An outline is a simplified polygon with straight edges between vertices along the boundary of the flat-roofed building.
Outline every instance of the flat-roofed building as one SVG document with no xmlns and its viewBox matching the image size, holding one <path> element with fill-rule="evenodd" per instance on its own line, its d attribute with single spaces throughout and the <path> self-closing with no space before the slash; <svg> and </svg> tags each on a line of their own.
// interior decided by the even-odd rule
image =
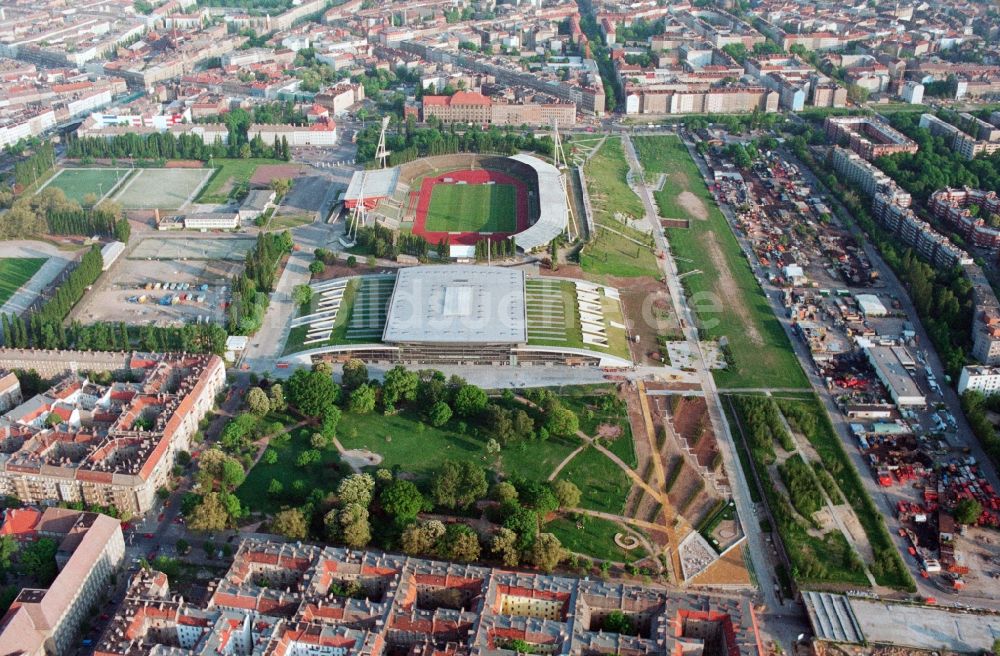
<svg viewBox="0 0 1000 656">
<path fill-rule="evenodd" d="M 893 402 L 898 406 L 926 406 L 926 399 L 916 382 L 911 373 L 909 365 L 903 351 L 898 350 L 899 347 L 873 346 L 864 347 L 864 351 L 878 378 L 886 388 Z"/>
</svg>

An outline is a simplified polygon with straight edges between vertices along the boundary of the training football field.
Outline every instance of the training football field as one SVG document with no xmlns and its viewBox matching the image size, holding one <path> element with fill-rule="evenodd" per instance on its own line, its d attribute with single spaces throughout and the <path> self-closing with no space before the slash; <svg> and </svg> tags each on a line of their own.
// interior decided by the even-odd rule
<svg viewBox="0 0 1000 656">
<path fill-rule="evenodd" d="M 34 276 L 45 262 L 45 258 L 0 258 L 0 307 L 4 304 L 17 290 Z"/>
<path fill-rule="evenodd" d="M 85 197 L 89 194 L 93 194 L 99 200 L 109 193 L 129 173 L 128 169 L 79 168 L 81 169 L 62 169 L 42 188 L 51 187 L 62 189 L 68 199 L 82 204 Z"/>
<path fill-rule="evenodd" d="M 516 231 L 516 188 L 509 184 L 438 184 L 433 187 L 424 227 L 428 232 L 501 232 L 512 233 Z"/>
</svg>

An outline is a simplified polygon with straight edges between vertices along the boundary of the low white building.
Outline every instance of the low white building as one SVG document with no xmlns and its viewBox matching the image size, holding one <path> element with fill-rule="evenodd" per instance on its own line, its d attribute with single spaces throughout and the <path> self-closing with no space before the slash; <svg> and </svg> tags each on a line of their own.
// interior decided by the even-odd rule
<svg viewBox="0 0 1000 656">
<path fill-rule="evenodd" d="M 907 81 L 900 87 L 900 96 L 905 102 L 913 104 L 921 104 L 924 93 L 924 85 L 916 81 Z"/>
<path fill-rule="evenodd" d="M 107 271 L 121 255 L 125 249 L 125 243 L 118 241 L 113 241 L 103 246 L 101 250 L 102 262 L 103 260 L 102 271 Z"/>
<path fill-rule="evenodd" d="M 893 402 L 898 406 L 908 406 L 925 407 L 927 403 L 925 395 L 921 391 L 910 370 L 912 361 L 907 351 L 901 347 L 867 346 L 864 351 L 878 378 L 886 388 Z"/>
<path fill-rule="evenodd" d="M 240 227 L 240 215 L 236 212 L 210 212 L 204 213 L 188 214 L 184 216 L 184 227 L 187 229 L 204 230 L 232 230 Z"/>
<path fill-rule="evenodd" d="M 865 318 L 885 317 L 888 313 L 887 309 L 877 296 L 873 294 L 858 294 L 856 298 L 861 312 Z"/>
<path fill-rule="evenodd" d="M 977 365 L 963 367 L 959 380 L 957 389 L 960 394 L 968 390 L 978 391 L 987 396 L 1000 392 L 1000 367 L 992 367 Z"/>
</svg>

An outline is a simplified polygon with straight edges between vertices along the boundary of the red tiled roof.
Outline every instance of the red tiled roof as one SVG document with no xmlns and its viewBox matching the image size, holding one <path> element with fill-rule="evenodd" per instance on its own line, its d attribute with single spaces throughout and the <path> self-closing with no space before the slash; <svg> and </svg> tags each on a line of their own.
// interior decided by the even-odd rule
<svg viewBox="0 0 1000 656">
<path fill-rule="evenodd" d="M 35 535 L 37 525 L 41 517 L 41 513 L 37 510 L 30 508 L 23 509 L 10 509 L 5 512 L 2 525 L 0 525 L 0 535 L 9 535 L 21 538 L 31 537 Z"/>
</svg>

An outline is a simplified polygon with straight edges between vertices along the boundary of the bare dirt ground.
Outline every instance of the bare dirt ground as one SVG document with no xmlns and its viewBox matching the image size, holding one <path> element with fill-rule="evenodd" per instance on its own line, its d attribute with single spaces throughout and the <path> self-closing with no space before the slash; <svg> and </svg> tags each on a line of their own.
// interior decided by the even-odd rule
<svg viewBox="0 0 1000 656">
<path fill-rule="evenodd" d="M 661 335 L 681 332 L 679 324 L 672 310 L 669 296 L 666 292 L 662 283 L 650 277 L 627 279 L 609 278 L 609 283 L 619 289 L 624 312 L 630 333 L 639 337 L 639 342 L 630 342 L 631 355 L 637 363 L 647 365 L 660 365 L 662 361 L 657 339 Z"/>
<path fill-rule="evenodd" d="M 622 434 L 622 430 L 620 426 L 609 424 L 600 424 L 597 428 L 597 437 L 609 440 L 614 440 L 619 438 Z"/>
<path fill-rule="evenodd" d="M 645 433 L 645 423 L 639 405 L 637 396 L 634 389 L 623 390 L 623 396 L 627 402 L 629 420 L 632 430 L 634 449 L 636 454 L 637 472 L 652 485 L 656 488 L 657 482 L 653 480 L 654 467 L 652 460 L 654 456 L 650 442 Z M 640 486 L 633 485 L 626 501 L 625 510 L 626 515 L 639 519 L 655 522 L 659 521 L 661 514 L 657 500 L 647 493 Z"/>
<path fill-rule="evenodd" d="M 667 405 L 669 397 L 648 395 L 647 397 L 653 422 L 657 432 L 667 427 L 667 437 L 663 441 L 659 456 L 663 459 L 664 471 L 669 481 L 674 462 L 680 462 L 682 468 L 668 494 L 671 503 L 692 525 L 696 525 L 702 516 L 711 510 L 717 500 L 708 484 L 699 485 L 702 480 L 700 473 L 690 464 L 683 454 L 675 432 L 666 422 L 668 415 Z M 687 508 L 682 510 L 684 503 L 687 503 Z"/>
<path fill-rule="evenodd" d="M 749 309 L 728 266 L 724 255 L 714 233 L 706 233 L 705 243 L 710 257 L 719 273 L 719 278 L 716 284 L 715 288 L 726 307 L 730 308 L 739 316 L 749 338 L 754 344 L 763 345 L 764 341 L 752 319 Z"/>
<path fill-rule="evenodd" d="M 279 178 L 288 178 L 294 180 L 300 175 L 305 167 L 299 164 L 269 164 L 258 166 L 250 179 L 250 184 L 254 186 L 265 187 L 274 179 Z"/>
<path fill-rule="evenodd" d="M 685 396 L 680 398 L 676 411 L 673 416 L 674 427 L 679 436 L 686 440 L 693 452 L 699 464 L 711 469 L 712 464 L 719 452 L 716 438 L 707 413 L 707 407 L 704 397 L 696 396 Z"/>
<path fill-rule="evenodd" d="M 708 220 L 708 211 L 702 199 L 697 196 L 688 190 L 684 190 L 677 197 L 678 202 L 682 205 L 689 215 L 698 220 Z"/>
</svg>

